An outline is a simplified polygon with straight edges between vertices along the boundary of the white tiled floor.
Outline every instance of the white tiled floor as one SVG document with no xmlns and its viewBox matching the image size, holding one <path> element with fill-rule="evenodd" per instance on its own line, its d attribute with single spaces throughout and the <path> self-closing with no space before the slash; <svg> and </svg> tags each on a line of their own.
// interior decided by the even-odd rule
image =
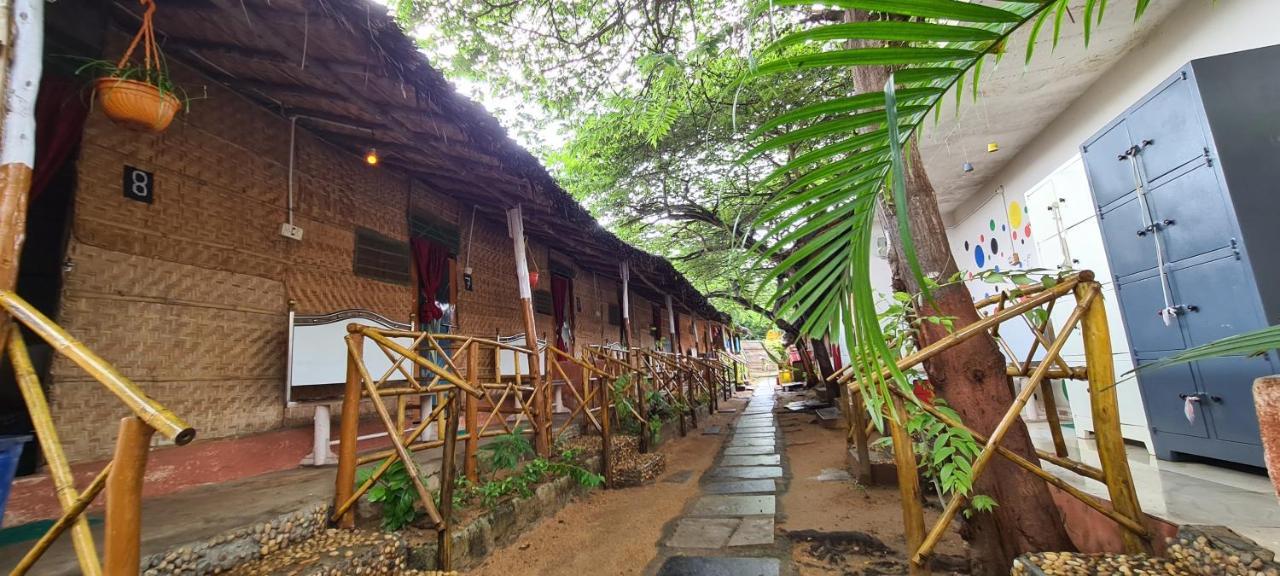
<svg viewBox="0 0 1280 576">
<path fill-rule="evenodd" d="M 1274 551 L 1280 551 L 1280 502 L 1267 476 L 1198 462 L 1179 462 L 1159 461 L 1141 446 L 1128 446 L 1128 459 L 1143 511 L 1182 524 L 1215 524 L 1224 525 Z M 1066 429 L 1064 434 L 1072 458 L 1094 465 L 1100 464 L 1093 441 L 1077 439 L 1073 430 Z M 1105 485 L 1046 463 L 1045 468 L 1087 492 L 1106 498 Z M 1047 422 L 1033 422 L 1028 424 L 1033 440 L 1041 449 L 1052 450 L 1052 441 Z"/>
</svg>

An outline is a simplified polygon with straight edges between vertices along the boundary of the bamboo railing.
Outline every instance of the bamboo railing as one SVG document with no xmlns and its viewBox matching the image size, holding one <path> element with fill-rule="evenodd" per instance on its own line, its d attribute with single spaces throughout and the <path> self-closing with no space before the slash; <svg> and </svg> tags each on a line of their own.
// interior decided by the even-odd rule
<svg viewBox="0 0 1280 576">
<path fill-rule="evenodd" d="M 1028 379 L 990 436 L 980 434 L 892 383 L 887 386 L 893 397 L 884 407 L 894 447 L 912 574 L 927 574 L 926 561 L 966 501 L 966 495 L 954 494 L 933 526 L 926 533 L 915 455 L 910 435 L 902 428 L 907 419 L 904 402 L 912 402 L 949 427 L 967 432 L 984 447 L 971 465 L 975 482 L 997 454 L 1119 524 L 1126 549 L 1129 553 L 1150 552 L 1152 535 L 1139 506 L 1121 435 L 1110 338 L 1100 287 L 1091 271 L 1082 271 L 1048 287 L 1042 285 L 998 294 L 974 303 L 983 318 L 896 362 L 899 370 L 907 370 L 968 339 L 983 334 L 997 335 L 1002 324 L 1021 317 L 1035 337 L 1026 355 L 1017 354 L 1004 339 L 996 338 L 1011 360 L 1007 374 Z M 1107 485 L 1111 506 L 1042 469 L 1040 465 L 1000 445 L 1005 436 L 1021 418 L 1020 413 L 1037 390 L 1045 397 L 1055 452 L 1036 451 L 1038 458 Z M 1052 378 L 1087 379 L 1101 469 L 1068 458 L 1050 388 Z M 866 462 L 869 427 L 862 417 L 861 381 L 882 382 L 889 377 L 888 371 L 863 375 L 858 381 L 852 366 L 831 376 L 847 386 L 846 409 L 851 416 L 849 437 L 857 447 L 860 459 Z M 1033 322 L 1026 313 L 1037 308 L 1051 313 L 1057 300 L 1074 296 L 1075 306 L 1064 322 L 1055 330 L 1049 313 L 1043 322 Z M 1077 326 L 1083 333 L 1086 367 L 1069 366 L 1061 356 L 1062 349 Z M 1045 356 L 1038 363 L 1031 360 L 1041 346 Z"/>
<path fill-rule="evenodd" d="M 156 432 L 178 445 L 185 445 L 194 439 L 196 431 L 184 421 L 147 395 L 133 382 L 35 308 L 12 292 L 0 290 L 0 305 L 7 314 L 48 343 L 54 350 L 82 368 L 126 405 L 134 415 L 121 419 L 114 457 L 81 493 L 77 489 L 45 396 L 19 327 L 13 324 L 7 339 L 7 352 L 15 371 L 16 380 L 33 423 L 62 512 L 60 516 L 24 556 L 10 574 L 16 576 L 25 575 L 60 536 L 69 529 L 81 573 L 92 576 L 139 573 L 141 522 L 141 492 L 152 435 Z M 105 520 L 105 556 L 100 560 L 84 511 L 103 490 L 107 493 Z"/>
<path fill-rule="evenodd" d="M 586 347 L 581 357 L 548 345 L 546 367 L 542 375 L 500 374 L 501 354 L 516 354 L 516 366 L 529 365 L 534 350 L 491 339 L 460 335 L 384 329 L 352 324 L 347 327 L 348 367 L 341 416 L 339 450 L 332 521 L 342 528 L 354 528 L 354 505 L 398 461 L 402 462 L 439 539 L 438 568 L 450 570 L 450 519 L 457 459 L 462 459 L 462 473 L 472 480 L 478 480 L 478 449 L 485 438 L 513 433 L 533 436 L 535 445 L 549 447 L 566 438 L 575 427 L 600 434 L 602 467 L 606 487 L 612 485 L 611 439 L 621 404 L 647 431 L 646 395 L 654 389 L 674 400 L 713 395 L 714 366 L 699 359 L 649 351 Z M 392 449 L 361 455 L 356 450 L 359 407 L 368 398 L 391 441 Z M 433 448 L 442 448 L 439 505 L 428 491 L 411 454 Z M 434 408 L 411 429 L 407 428 L 405 397 L 435 395 Z M 392 364 L 380 374 L 371 374 L 364 360 L 365 346 L 376 345 Z M 558 425 L 552 412 L 551 392 L 558 385 L 573 405 Z M 356 486 L 356 467 L 377 462 L 370 477 Z M 432 422 L 443 432 L 437 440 L 422 439 Z M 641 451 L 648 449 L 648 434 L 640 434 Z M 492 360 L 493 371 L 482 370 L 481 362 Z M 615 390 L 614 384 L 625 375 L 626 386 Z M 393 417 L 386 404 L 395 399 L 396 413 Z M 576 379 L 567 366 L 582 372 Z M 461 454 L 457 454 L 459 440 L 463 443 Z"/>
</svg>

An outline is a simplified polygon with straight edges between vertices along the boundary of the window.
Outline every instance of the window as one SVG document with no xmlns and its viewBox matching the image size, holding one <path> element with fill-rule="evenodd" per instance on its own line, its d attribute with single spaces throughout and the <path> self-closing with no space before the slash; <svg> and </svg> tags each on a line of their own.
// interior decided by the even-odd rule
<svg viewBox="0 0 1280 576">
<path fill-rule="evenodd" d="M 532 299 L 535 312 L 539 314 L 552 315 L 554 311 L 552 293 L 548 290 L 537 290 L 532 292 Z"/>
<path fill-rule="evenodd" d="M 354 263 L 354 273 L 359 276 L 396 284 L 409 284 L 410 280 L 409 246 L 407 242 L 393 239 L 366 228 L 357 228 L 355 236 Z"/>
<path fill-rule="evenodd" d="M 609 324 L 615 326 L 622 326 L 622 320 L 621 307 L 616 304 L 608 304 L 608 308 L 607 315 Z"/>
</svg>

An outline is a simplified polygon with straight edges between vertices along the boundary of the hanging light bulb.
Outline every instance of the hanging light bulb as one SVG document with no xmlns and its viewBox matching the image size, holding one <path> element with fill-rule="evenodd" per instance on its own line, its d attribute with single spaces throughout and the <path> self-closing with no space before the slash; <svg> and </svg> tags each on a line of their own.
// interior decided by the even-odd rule
<svg viewBox="0 0 1280 576">
<path fill-rule="evenodd" d="M 968 162 L 964 162 L 962 166 L 962 172 L 969 173 L 974 171 L 974 167 L 972 163 Z"/>
<path fill-rule="evenodd" d="M 370 147 L 365 151 L 364 159 L 367 165 L 372 166 L 376 166 L 379 162 L 379 157 L 375 147 Z"/>
<path fill-rule="evenodd" d="M 987 146 L 987 153 L 993 153 L 999 151 L 999 146 L 997 142 L 990 142 Z"/>
</svg>

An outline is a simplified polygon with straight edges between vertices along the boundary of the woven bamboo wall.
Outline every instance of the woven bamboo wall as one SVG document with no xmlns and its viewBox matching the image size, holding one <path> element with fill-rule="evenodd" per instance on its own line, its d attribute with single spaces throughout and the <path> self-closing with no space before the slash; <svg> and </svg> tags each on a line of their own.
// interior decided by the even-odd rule
<svg viewBox="0 0 1280 576">
<path fill-rule="evenodd" d="M 354 228 L 361 225 L 406 242 L 409 180 L 389 170 L 372 169 L 300 128 L 297 132 L 295 223 L 306 231 L 301 243 L 279 236 L 279 225 L 287 220 L 289 122 L 175 64 L 172 72 L 180 85 L 208 87 L 208 98 L 195 100 L 164 135 L 153 136 L 118 128 L 96 110 L 88 118 L 80 154 L 70 259 L 59 320 L 65 327 L 198 429 L 202 439 L 266 431 L 283 425 L 287 302 L 294 299 L 301 314 L 360 307 L 406 321 L 413 308 L 413 288 L 354 276 L 353 269 Z M 81 460 L 106 456 L 113 446 L 114 419 L 125 414 L 120 404 L 69 362 L 60 359 L 50 375 L 54 413 L 70 459 Z M 125 200 L 120 186 L 125 165 L 155 173 L 153 204 Z M 112 37 L 106 52 L 119 49 L 120 37 Z"/>
</svg>

